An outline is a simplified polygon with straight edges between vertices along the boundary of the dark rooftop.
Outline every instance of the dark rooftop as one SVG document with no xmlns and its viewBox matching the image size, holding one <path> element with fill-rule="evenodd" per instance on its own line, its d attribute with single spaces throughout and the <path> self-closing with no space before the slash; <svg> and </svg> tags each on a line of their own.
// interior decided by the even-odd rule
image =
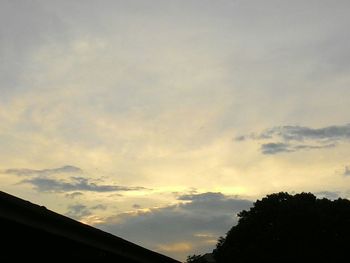
<svg viewBox="0 0 350 263">
<path fill-rule="evenodd" d="M 170 263 L 180 263 L 173 259 L 142 247 L 103 231 L 61 215 L 49 210 L 42 206 L 37 205 L 0 191 L 0 218 L 1 244 L 0 260 L 10 260 L 13 262 L 18 259 L 26 258 L 26 262 L 31 260 L 51 262 L 49 261 L 64 260 L 70 263 L 70 260 L 80 261 L 111 262 L 136 263 L 155 263 L 159 262 Z"/>
</svg>

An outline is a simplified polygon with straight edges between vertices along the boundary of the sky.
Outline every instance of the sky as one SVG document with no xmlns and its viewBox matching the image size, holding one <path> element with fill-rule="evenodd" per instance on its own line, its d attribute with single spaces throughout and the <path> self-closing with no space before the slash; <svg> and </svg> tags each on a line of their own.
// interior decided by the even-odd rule
<svg viewBox="0 0 350 263">
<path fill-rule="evenodd" d="M 311 192 L 320 197 L 335 198 L 350 198 L 350 38 L 348 33 L 350 2 L 346 0 L 214 0 L 127 0 L 74 0 L 0 0 L 0 190 L 12 194 L 174 258 L 184 260 L 189 254 L 210 252 L 215 246 L 218 237 L 224 235 L 237 221 L 237 213 L 252 206 L 254 201 L 268 194 L 283 191 L 291 193 Z"/>
</svg>

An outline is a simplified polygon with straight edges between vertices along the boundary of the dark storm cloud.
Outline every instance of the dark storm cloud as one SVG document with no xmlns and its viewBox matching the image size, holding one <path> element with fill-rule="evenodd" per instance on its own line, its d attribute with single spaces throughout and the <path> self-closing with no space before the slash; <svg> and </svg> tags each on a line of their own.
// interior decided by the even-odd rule
<svg viewBox="0 0 350 263">
<path fill-rule="evenodd" d="M 3 173 L 16 175 L 21 176 L 42 176 L 59 174 L 66 173 L 81 173 L 84 171 L 78 167 L 68 165 L 57 168 L 49 169 L 42 169 L 40 170 L 23 168 L 17 169 L 8 169 L 3 171 Z"/>
<path fill-rule="evenodd" d="M 184 195 L 179 197 L 178 200 L 191 201 L 188 202 L 156 209 L 152 209 L 148 212 L 139 212 L 135 215 L 131 214 L 118 215 L 108 218 L 104 223 L 97 225 L 97 227 L 144 245 L 150 248 L 155 248 L 161 244 L 181 242 L 191 242 L 195 246 L 199 244 L 206 235 L 213 239 L 217 239 L 220 235 L 224 235 L 237 221 L 236 214 L 242 210 L 247 209 L 252 206 L 252 202 L 248 200 L 227 196 L 221 193 L 203 193 L 196 195 Z M 215 246 L 211 242 L 207 248 Z M 203 247 L 201 248 L 197 247 L 198 251 L 203 251 Z"/>
<path fill-rule="evenodd" d="M 35 177 L 35 178 L 21 181 L 23 183 L 27 183 L 33 185 L 38 191 L 47 192 L 57 192 L 76 191 L 80 191 L 103 192 L 126 191 L 132 191 L 146 189 L 142 187 L 132 187 L 112 185 L 99 185 L 89 181 L 91 180 L 86 178 L 80 177 L 72 177 L 70 182 L 54 179 Z"/>
</svg>

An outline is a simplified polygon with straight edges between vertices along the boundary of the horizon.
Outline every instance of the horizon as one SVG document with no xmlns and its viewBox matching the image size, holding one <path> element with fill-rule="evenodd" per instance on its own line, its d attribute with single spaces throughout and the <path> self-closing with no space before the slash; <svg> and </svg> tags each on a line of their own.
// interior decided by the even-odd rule
<svg viewBox="0 0 350 263">
<path fill-rule="evenodd" d="M 347 58 L 350 53 L 350 37 L 345 33 L 350 24 L 349 1 L 312 0 L 308 1 L 248 0 L 131 1 L 0 0 L 0 190 L 32 202 L 152 250 L 182 261 L 189 255 L 209 253 L 218 241 L 237 221 L 237 213 L 252 206 L 254 201 L 272 193 L 283 192 L 295 193 L 308 192 L 331 199 L 350 198 L 350 120 L 348 111 L 350 95 L 350 63 Z"/>
</svg>

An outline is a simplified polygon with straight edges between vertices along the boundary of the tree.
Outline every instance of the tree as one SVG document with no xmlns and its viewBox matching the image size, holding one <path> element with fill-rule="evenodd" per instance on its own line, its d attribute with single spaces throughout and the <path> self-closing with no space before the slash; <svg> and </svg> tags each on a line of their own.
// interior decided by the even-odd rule
<svg viewBox="0 0 350 263">
<path fill-rule="evenodd" d="M 253 207 L 248 211 L 242 211 L 239 215 L 239 220 L 237 225 L 231 228 L 225 238 L 221 238 L 213 252 L 217 262 L 234 262 L 236 263 L 247 262 L 339 262 L 348 256 L 350 240 L 350 201 L 346 199 L 340 199 L 332 201 L 327 199 L 317 199 L 312 193 L 304 193 L 293 195 L 286 193 L 276 193 L 255 202 Z"/>
</svg>

